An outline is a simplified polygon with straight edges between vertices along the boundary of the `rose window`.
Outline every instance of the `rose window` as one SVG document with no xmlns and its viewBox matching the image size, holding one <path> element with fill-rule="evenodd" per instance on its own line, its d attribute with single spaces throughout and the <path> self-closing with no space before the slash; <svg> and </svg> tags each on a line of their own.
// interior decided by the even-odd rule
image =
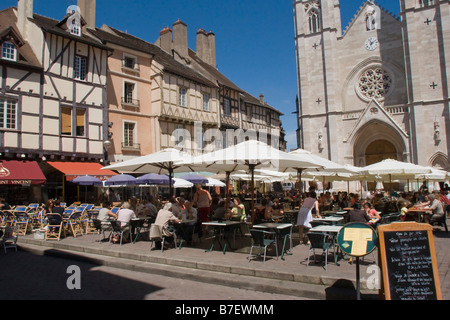
<svg viewBox="0 0 450 320">
<path fill-rule="evenodd" d="M 390 75 L 384 70 L 380 68 L 374 68 L 365 71 L 361 76 L 359 82 L 359 90 L 361 94 L 365 97 L 369 99 L 383 99 L 389 92 L 392 86 L 392 79 Z"/>
</svg>

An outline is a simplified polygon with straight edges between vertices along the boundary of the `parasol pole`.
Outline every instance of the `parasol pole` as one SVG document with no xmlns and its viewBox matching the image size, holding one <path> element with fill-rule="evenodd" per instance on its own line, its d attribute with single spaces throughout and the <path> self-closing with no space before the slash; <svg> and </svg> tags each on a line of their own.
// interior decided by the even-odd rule
<svg viewBox="0 0 450 320">
<path fill-rule="evenodd" d="M 169 197 L 171 198 L 173 195 L 173 184 L 172 180 L 173 176 L 173 169 L 171 166 L 168 170 L 169 174 Z"/>
<path fill-rule="evenodd" d="M 225 207 L 227 213 L 227 210 L 228 212 L 230 199 L 229 194 L 229 190 L 230 176 L 231 172 L 227 171 L 226 174 L 226 186 L 225 190 L 226 194 L 226 202 Z"/>
<path fill-rule="evenodd" d="M 252 196 L 251 208 L 252 226 L 254 224 L 255 214 L 254 207 L 255 209 L 254 188 L 254 172 L 256 165 L 254 164 L 250 164 L 249 166 L 251 174 L 251 192 Z"/>
<path fill-rule="evenodd" d="M 298 196 L 299 204 L 299 208 L 300 208 L 302 204 L 301 205 L 302 188 L 302 175 L 303 169 L 298 168 L 297 170 L 298 178 L 299 188 L 298 186 L 299 190 L 298 189 L 299 193 Z"/>
</svg>

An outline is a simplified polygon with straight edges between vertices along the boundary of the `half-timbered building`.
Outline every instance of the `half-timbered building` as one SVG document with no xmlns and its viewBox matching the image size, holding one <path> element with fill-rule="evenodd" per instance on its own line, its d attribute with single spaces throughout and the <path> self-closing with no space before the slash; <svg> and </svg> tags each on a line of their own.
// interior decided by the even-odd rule
<svg viewBox="0 0 450 320">
<path fill-rule="evenodd" d="M 19 0 L 17 8 L 6 9 L 0 12 L 2 57 L 0 61 L 1 75 L 0 107 L 0 157 L 2 161 L 23 160 L 38 162 L 47 179 L 47 186 L 43 188 L 44 198 L 64 196 L 65 189 L 71 187 L 66 182 L 74 179 L 76 175 L 66 175 L 63 169 L 54 169 L 59 162 L 83 162 L 86 168 L 104 161 L 104 143 L 108 137 L 106 87 L 107 60 L 109 49 L 86 32 L 89 22 L 82 17 L 79 7 L 71 7 L 61 14 L 63 20 L 56 20 L 33 13 L 33 0 Z"/>
</svg>

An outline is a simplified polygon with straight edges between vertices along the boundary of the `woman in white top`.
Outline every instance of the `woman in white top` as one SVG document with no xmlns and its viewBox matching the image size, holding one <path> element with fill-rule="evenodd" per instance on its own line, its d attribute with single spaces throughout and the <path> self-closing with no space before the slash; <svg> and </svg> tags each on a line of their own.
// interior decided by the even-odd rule
<svg viewBox="0 0 450 320">
<path fill-rule="evenodd" d="M 312 228 L 311 222 L 313 221 L 313 216 L 312 212 L 315 207 L 316 212 L 315 214 L 320 217 L 319 207 L 319 203 L 317 200 L 316 192 L 312 191 L 308 193 L 306 200 L 304 199 L 303 203 L 298 215 L 297 224 L 299 228 L 299 234 L 300 242 L 308 242 L 303 240 L 304 234 L 304 228 L 308 229 Z"/>
</svg>

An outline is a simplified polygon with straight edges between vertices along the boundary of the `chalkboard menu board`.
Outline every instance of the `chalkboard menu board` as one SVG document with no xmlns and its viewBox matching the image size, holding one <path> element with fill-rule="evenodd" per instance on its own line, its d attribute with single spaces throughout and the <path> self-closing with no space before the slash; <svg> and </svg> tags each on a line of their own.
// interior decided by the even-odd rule
<svg viewBox="0 0 450 320">
<path fill-rule="evenodd" d="M 428 225 L 413 223 L 393 223 L 395 224 L 379 227 L 380 247 L 380 254 L 383 273 L 384 291 L 386 299 L 395 300 L 436 300 L 441 299 L 438 271 L 436 264 L 436 258 L 432 231 Z"/>
</svg>

